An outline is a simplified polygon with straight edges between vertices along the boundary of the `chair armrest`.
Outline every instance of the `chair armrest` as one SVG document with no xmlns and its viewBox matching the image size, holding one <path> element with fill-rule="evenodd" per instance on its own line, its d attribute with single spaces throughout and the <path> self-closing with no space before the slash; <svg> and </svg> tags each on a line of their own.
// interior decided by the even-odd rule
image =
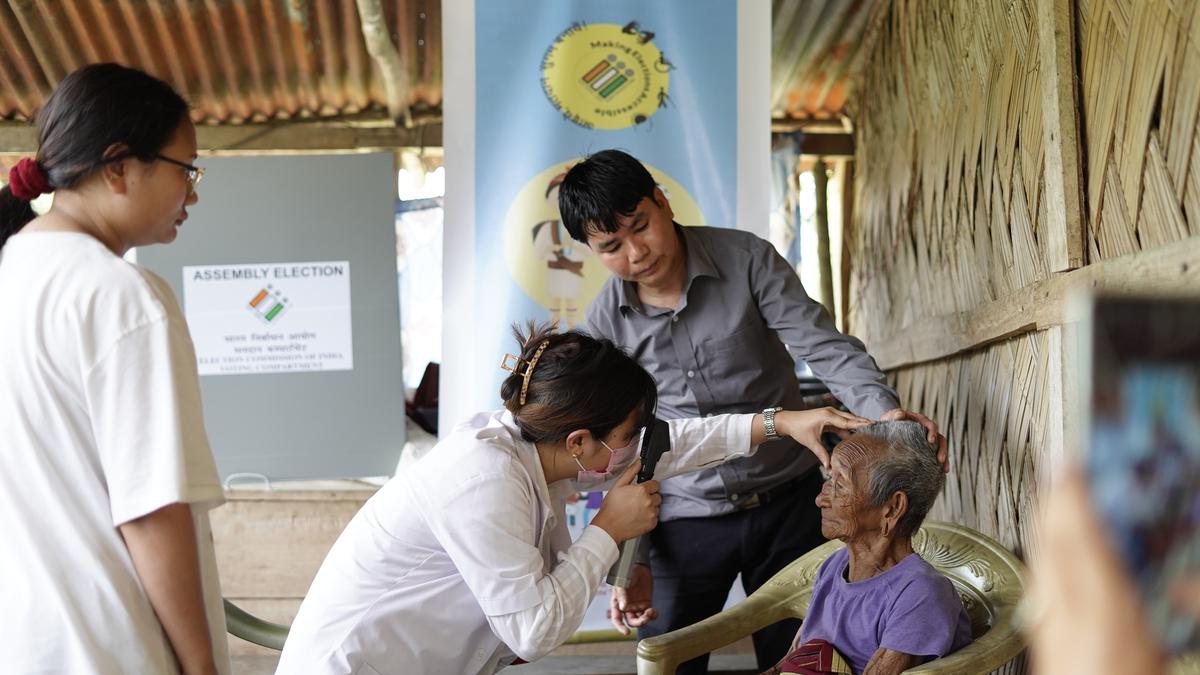
<svg viewBox="0 0 1200 675">
<path fill-rule="evenodd" d="M 1168 666 L 1168 672 L 1172 675 L 1195 675 L 1200 674 L 1200 652 L 1189 652 L 1171 660 Z"/>
<path fill-rule="evenodd" d="M 277 650 L 282 650 L 290 627 L 270 622 L 250 614 L 225 598 L 224 602 L 227 630 L 230 634 L 258 645 Z"/>
<path fill-rule="evenodd" d="M 638 646 L 637 675 L 666 675 L 674 673 L 679 664 L 734 642 L 760 629 L 787 618 L 803 618 L 806 614 L 814 582 L 821 564 L 834 552 L 843 546 L 836 539 L 819 546 L 791 563 L 755 591 L 745 600 L 731 608 L 693 625 L 641 641 Z"/>
<path fill-rule="evenodd" d="M 697 623 L 669 633 L 640 641 L 637 650 L 637 675 L 668 675 L 673 673 L 679 664 L 733 643 L 760 629 L 784 619 L 800 616 L 796 599 L 784 593 L 761 594 L 757 592 L 737 605 Z"/>
</svg>

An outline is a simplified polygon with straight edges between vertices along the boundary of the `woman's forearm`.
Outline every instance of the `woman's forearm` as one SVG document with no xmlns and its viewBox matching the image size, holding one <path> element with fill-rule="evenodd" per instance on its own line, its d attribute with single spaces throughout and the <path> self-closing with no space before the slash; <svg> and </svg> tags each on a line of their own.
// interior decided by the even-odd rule
<svg viewBox="0 0 1200 675">
<path fill-rule="evenodd" d="M 558 557 L 558 563 L 550 573 L 538 580 L 537 585 L 542 600 L 539 604 L 517 612 L 487 617 L 492 632 L 518 656 L 528 662 L 536 661 L 565 642 L 578 629 L 604 575 L 616 560 L 617 548 L 608 535 L 598 528 L 589 525 L 582 537 Z"/>
<path fill-rule="evenodd" d="M 119 527 L 141 583 L 174 651 L 184 674 L 216 674 L 216 669 L 202 591 L 200 566 L 194 526 L 190 506 L 176 502 Z"/>
<path fill-rule="evenodd" d="M 671 451 L 662 456 L 653 476 L 660 480 L 691 471 L 716 465 L 735 458 L 753 455 L 759 446 L 767 440 L 764 418 L 760 412 L 739 414 L 725 414 L 702 418 L 688 418 L 669 421 L 671 440 Z M 819 438 L 824 430 L 852 430 L 868 424 L 869 420 L 828 408 L 798 411 L 778 411 L 775 416 L 776 434 L 781 437 L 790 437 L 814 453 L 822 464 L 828 464 L 828 455 Z"/>
<path fill-rule="evenodd" d="M 758 445 L 753 442 L 754 436 L 753 429 L 756 424 L 761 434 L 761 415 L 748 414 L 724 414 L 703 418 L 684 418 L 669 421 L 671 448 L 657 462 L 654 479 L 662 480 L 676 475 L 719 464 L 728 460 L 753 454 Z"/>
</svg>

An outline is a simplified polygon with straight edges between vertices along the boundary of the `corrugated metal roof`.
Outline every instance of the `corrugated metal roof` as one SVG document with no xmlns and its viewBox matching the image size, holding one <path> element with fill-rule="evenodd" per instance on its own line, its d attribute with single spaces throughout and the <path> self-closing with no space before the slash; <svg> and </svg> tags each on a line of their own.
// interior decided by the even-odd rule
<svg viewBox="0 0 1200 675">
<path fill-rule="evenodd" d="M 850 92 L 850 80 L 867 37 L 868 28 L 879 14 L 881 0 L 773 0 L 772 71 L 772 117 L 799 120 L 824 120 L 841 118 Z"/>
<path fill-rule="evenodd" d="M 339 117 L 386 110 L 386 94 L 376 65 L 367 52 L 355 0 L 12 0 L 0 4 L 0 119 L 28 119 L 64 75 L 89 62 L 114 61 L 138 67 L 171 82 L 194 105 L 196 121 L 233 124 L 278 119 Z M 407 103 L 417 111 L 440 109 L 442 93 L 441 28 L 441 0 L 381 0 L 392 38 L 412 79 Z"/>
<path fill-rule="evenodd" d="M 385 89 L 377 66 L 366 50 L 355 0 L 10 0 L 0 3 L 0 120 L 27 120 L 38 109 L 55 84 L 68 72 L 88 62 L 115 61 L 139 67 L 172 83 L 194 105 L 196 121 L 212 124 L 239 124 L 281 119 L 322 119 L 351 117 L 367 112 L 378 118 L 387 110 Z M 772 115 L 799 120 L 839 119 L 848 95 L 848 80 L 878 0 L 773 0 Z M 391 35 L 412 80 L 406 101 L 417 113 L 439 114 L 442 97 L 441 0 L 381 0 Z"/>
</svg>

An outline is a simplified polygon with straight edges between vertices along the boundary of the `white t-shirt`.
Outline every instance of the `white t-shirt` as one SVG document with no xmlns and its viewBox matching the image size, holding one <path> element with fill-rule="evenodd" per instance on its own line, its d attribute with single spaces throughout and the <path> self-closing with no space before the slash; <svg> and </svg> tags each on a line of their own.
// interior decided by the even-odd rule
<svg viewBox="0 0 1200 675">
<path fill-rule="evenodd" d="M 461 426 L 369 500 L 342 533 L 321 566 L 291 628 L 276 675 L 490 674 L 519 657 L 532 662 L 559 646 L 578 629 L 588 605 L 619 553 L 606 531 L 592 525 L 572 544 L 565 519 L 565 497 L 578 488 L 568 479 L 547 486 L 535 446 L 521 438 L 509 412 L 482 413 Z M 670 421 L 672 448 L 657 464 L 656 479 L 750 454 L 752 414 Z"/>
<path fill-rule="evenodd" d="M 168 285 L 160 278 L 116 256 L 90 236 L 73 233 L 25 233 L 10 238 L 0 253 L 0 665 L 0 671 L 15 673 L 176 673 L 174 654 L 150 604 L 117 527 L 175 502 L 191 503 L 196 524 L 207 613 L 219 670 L 230 672 L 222 603 L 207 512 L 224 500 L 202 421 L 196 362 L 185 321 Z"/>
</svg>

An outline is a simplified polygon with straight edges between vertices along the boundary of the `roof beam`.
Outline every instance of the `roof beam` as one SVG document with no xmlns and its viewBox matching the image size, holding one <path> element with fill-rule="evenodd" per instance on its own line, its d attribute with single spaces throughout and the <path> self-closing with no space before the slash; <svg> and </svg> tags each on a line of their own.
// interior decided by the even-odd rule
<svg viewBox="0 0 1200 675">
<path fill-rule="evenodd" d="M 781 135 L 794 135 L 798 137 L 798 153 L 803 155 L 834 158 L 838 157 L 847 158 L 853 158 L 855 153 L 855 136 L 851 133 L 818 133 L 805 131 L 803 132 L 785 132 Z"/>
<path fill-rule="evenodd" d="M 300 122 L 254 125 L 196 126 L 199 152 L 202 156 L 273 155 L 391 151 L 401 148 L 441 147 L 442 143 L 442 126 L 440 122 L 406 128 L 397 126 L 357 125 L 322 122 Z M 32 155 L 36 152 L 37 143 L 36 130 L 30 125 L 19 123 L 0 123 L 0 154 Z"/>
<path fill-rule="evenodd" d="M 771 133 L 784 133 L 801 131 L 807 134 L 816 133 L 851 133 L 855 130 L 849 118 L 842 116 L 826 119 L 785 117 L 774 117 L 771 121 Z"/>
<path fill-rule="evenodd" d="M 800 143 L 800 155 L 813 155 L 823 157 L 844 157 L 853 158 L 855 153 L 855 139 L 853 134 L 812 134 L 804 133 Z"/>
</svg>

